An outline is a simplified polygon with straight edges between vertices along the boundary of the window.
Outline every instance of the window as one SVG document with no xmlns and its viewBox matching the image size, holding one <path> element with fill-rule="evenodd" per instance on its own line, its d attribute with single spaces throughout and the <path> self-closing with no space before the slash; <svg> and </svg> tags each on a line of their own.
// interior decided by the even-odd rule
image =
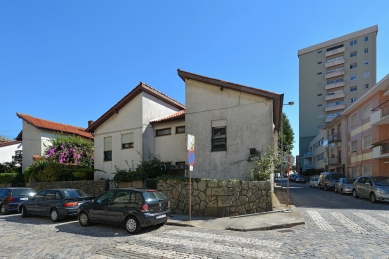
<svg viewBox="0 0 389 259">
<path fill-rule="evenodd" d="M 356 45 L 357 44 L 357 40 L 356 39 L 351 41 L 350 42 L 350 46 Z"/>
<path fill-rule="evenodd" d="M 113 191 L 110 191 L 101 195 L 96 199 L 96 203 L 101 204 L 101 203 L 105 203 L 106 204 L 110 202 L 112 198 L 114 193 Z"/>
<path fill-rule="evenodd" d="M 180 126 L 176 127 L 176 134 L 186 133 L 185 132 L 185 126 Z"/>
<path fill-rule="evenodd" d="M 356 74 L 351 76 L 350 75 L 350 80 L 356 80 L 357 79 L 357 75 Z"/>
<path fill-rule="evenodd" d="M 354 64 L 350 64 L 350 69 L 356 68 L 357 67 L 357 63 L 352 63 Z"/>
<path fill-rule="evenodd" d="M 112 161 L 112 137 L 105 137 L 104 140 L 104 161 Z"/>
<path fill-rule="evenodd" d="M 121 137 L 122 149 L 133 148 L 134 146 L 133 147 L 134 142 L 133 137 L 133 133 L 129 133 L 125 134 L 122 134 Z"/>
<path fill-rule="evenodd" d="M 318 107 L 321 107 L 322 105 L 323 104 L 318 104 Z"/>
<path fill-rule="evenodd" d="M 369 41 L 368 40 L 368 36 L 365 36 L 364 39 L 365 42 Z"/>
<path fill-rule="evenodd" d="M 357 56 L 357 51 L 352 52 L 350 53 L 350 57 L 354 57 Z"/>
<path fill-rule="evenodd" d="M 323 72 L 318 72 L 317 75 L 321 75 L 322 73 Z"/>
<path fill-rule="evenodd" d="M 320 86 L 318 87 L 322 86 L 322 83 L 318 83 L 317 86 Z"/>
<path fill-rule="evenodd" d="M 363 165 L 362 168 L 362 175 L 367 176 L 372 176 L 372 165 L 370 164 L 368 165 Z M 366 178 L 369 179 L 370 181 L 370 178 Z"/>
<path fill-rule="evenodd" d="M 350 92 L 357 91 L 357 86 L 352 86 L 354 87 L 350 87 Z"/>
<path fill-rule="evenodd" d="M 357 140 L 355 140 L 351 142 L 351 153 L 356 152 L 357 152 Z"/>
<path fill-rule="evenodd" d="M 337 49 L 343 47 L 343 44 L 339 45 L 326 49 L 328 50 L 326 51 L 329 51 Z"/>
<path fill-rule="evenodd" d="M 324 115 L 321 114 L 317 115 L 317 118 L 322 118 L 323 116 Z"/>
<path fill-rule="evenodd" d="M 355 114 L 352 114 L 350 118 L 350 122 L 351 126 L 353 126 L 357 124 L 357 119 L 358 119 L 357 115 L 358 117 L 357 113 L 353 113 Z"/>
<path fill-rule="evenodd" d="M 226 126 L 221 126 L 223 127 L 212 127 L 212 138 L 211 143 L 212 145 L 211 150 L 214 151 L 225 150 L 227 149 L 226 142 L 227 141 L 226 136 Z"/>
<path fill-rule="evenodd" d="M 322 129 L 322 125 L 318 125 L 317 127 L 318 129 Z"/>
<path fill-rule="evenodd" d="M 338 101 L 329 103 L 326 104 L 326 107 L 331 107 L 344 104 L 344 103 L 343 99 L 342 101 Z"/>
<path fill-rule="evenodd" d="M 340 83 L 338 82 L 343 82 L 344 79 L 342 78 L 337 78 L 339 79 L 335 79 L 333 80 L 327 81 L 327 85 L 331 84 Z"/>
<path fill-rule="evenodd" d="M 171 128 L 168 128 L 164 129 L 156 130 L 156 136 L 160 136 L 171 135 Z"/>
<path fill-rule="evenodd" d="M 316 52 L 319 54 L 322 53 L 321 49 L 320 51 Z"/>
<path fill-rule="evenodd" d="M 321 92 L 320 94 L 317 94 L 317 96 L 322 96 Z"/>
<path fill-rule="evenodd" d="M 175 162 L 175 165 L 178 166 L 185 166 L 185 161 L 181 161 L 179 162 Z"/>
<path fill-rule="evenodd" d="M 326 71 L 326 75 L 327 74 L 335 72 L 345 70 L 343 69 L 345 68 L 341 67 L 339 68 L 338 68 Z"/>
<path fill-rule="evenodd" d="M 320 62 L 317 62 L 317 64 L 322 64 L 322 61 L 318 61 Z"/>
<path fill-rule="evenodd" d="M 370 103 L 363 107 L 363 119 L 366 119 L 370 117 L 372 108 L 372 104 L 370 101 Z"/>
<path fill-rule="evenodd" d="M 363 137 L 362 144 L 363 142 L 363 149 L 366 149 L 371 148 L 372 140 L 372 135 L 370 134 L 368 135 Z"/>
<path fill-rule="evenodd" d="M 344 58 L 343 54 L 342 56 L 340 56 L 330 59 L 326 61 L 327 63 L 335 61 L 344 59 Z"/>
<path fill-rule="evenodd" d="M 354 103 L 355 101 L 356 103 L 357 98 L 351 98 L 350 100 L 350 104 Z"/>
<path fill-rule="evenodd" d="M 366 77 L 364 78 L 369 77 L 369 72 L 364 72 L 364 77 Z"/>
<path fill-rule="evenodd" d="M 369 84 L 365 84 L 364 86 L 366 90 L 367 89 L 369 88 Z"/>
<path fill-rule="evenodd" d="M 368 59 L 367 61 L 366 59 L 364 62 L 364 65 L 368 65 L 369 63 Z"/>
<path fill-rule="evenodd" d="M 350 177 L 353 178 L 357 178 L 358 176 L 358 174 L 357 167 L 352 167 L 350 170 Z"/>
<path fill-rule="evenodd" d="M 368 53 L 369 51 L 368 47 L 367 49 L 366 47 L 364 50 L 364 53 Z"/>
<path fill-rule="evenodd" d="M 130 191 L 118 191 L 115 198 L 113 200 L 114 203 L 128 203 L 130 201 L 130 197 L 132 192 Z"/>
</svg>

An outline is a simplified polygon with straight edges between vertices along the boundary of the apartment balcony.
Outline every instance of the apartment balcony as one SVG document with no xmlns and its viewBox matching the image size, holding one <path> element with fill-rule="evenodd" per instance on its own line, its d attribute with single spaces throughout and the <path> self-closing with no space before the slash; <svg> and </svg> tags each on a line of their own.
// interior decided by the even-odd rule
<svg viewBox="0 0 389 259">
<path fill-rule="evenodd" d="M 343 69 L 341 70 L 329 73 L 325 75 L 325 79 L 331 78 L 334 77 L 340 76 L 345 74 L 345 70 Z"/>
<path fill-rule="evenodd" d="M 345 93 L 344 92 L 340 92 L 335 94 L 330 95 L 326 95 L 325 98 L 326 101 L 331 100 L 342 98 L 346 97 L 345 96 Z"/>
<path fill-rule="evenodd" d="M 325 64 L 325 68 L 328 68 L 333 66 L 340 65 L 345 63 L 345 59 L 343 57 L 342 59 L 334 60 L 336 61 L 326 62 Z"/>
<path fill-rule="evenodd" d="M 328 160 L 328 164 L 331 165 L 340 165 L 341 163 L 341 157 L 329 157 Z"/>
<path fill-rule="evenodd" d="M 338 110 L 345 109 L 345 104 L 341 104 L 337 105 L 331 106 L 326 106 L 325 109 L 326 112 Z"/>
<path fill-rule="evenodd" d="M 341 140 L 341 134 L 331 134 L 328 139 L 329 143 L 338 142 L 342 141 Z"/>
<path fill-rule="evenodd" d="M 341 82 L 338 82 L 333 84 L 329 84 L 325 86 L 325 90 L 328 90 L 336 88 L 345 86 L 345 81 Z"/>
<path fill-rule="evenodd" d="M 312 158 L 312 152 L 308 152 L 304 154 L 304 158 Z"/>
<path fill-rule="evenodd" d="M 376 159 L 389 158 L 389 139 L 388 139 L 372 144 L 373 147 L 370 154 L 371 159 Z"/>
<path fill-rule="evenodd" d="M 313 165 L 311 164 L 305 164 L 304 167 L 306 169 L 312 169 L 313 167 Z"/>
<path fill-rule="evenodd" d="M 387 101 L 381 104 L 377 107 L 371 110 L 374 112 L 370 115 L 370 122 L 372 126 L 379 125 L 389 124 L 389 101 Z"/>
<path fill-rule="evenodd" d="M 338 48 L 334 50 L 328 51 L 325 53 L 325 57 L 329 57 L 337 54 L 345 52 L 345 47 L 340 47 L 342 48 Z"/>
</svg>

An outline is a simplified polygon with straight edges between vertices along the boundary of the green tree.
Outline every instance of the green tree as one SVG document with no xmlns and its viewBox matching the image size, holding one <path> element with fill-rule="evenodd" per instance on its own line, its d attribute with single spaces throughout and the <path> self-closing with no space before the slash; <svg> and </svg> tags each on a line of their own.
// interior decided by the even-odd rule
<svg viewBox="0 0 389 259">
<path fill-rule="evenodd" d="M 257 154 L 256 156 L 252 157 L 250 162 L 253 162 L 254 166 L 254 168 L 250 170 L 248 180 L 253 181 L 260 181 L 269 180 L 271 174 L 279 170 L 279 168 L 282 162 L 280 151 L 269 148 L 268 147 L 267 151 L 262 152 Z"/>
<path fill-rule="evenodd" d="M 13 140 L 5 136 L 1 135 L 0 136 L 0 142 L 7 141 L 11 141 Z"/>
<path fill-rule="evenodd" d="M 278 142 L 278 147 L 280 151 L 281 149 L 281 139 L 283 142 L 283 148 L 282 153 L 285 153 L 290 154 L 294 146 L 294 133 L 289 121 L 285 113 L 283 113 L 282 118 L 283 127 L 282 132 L 279 133 Z"/>
</svg>

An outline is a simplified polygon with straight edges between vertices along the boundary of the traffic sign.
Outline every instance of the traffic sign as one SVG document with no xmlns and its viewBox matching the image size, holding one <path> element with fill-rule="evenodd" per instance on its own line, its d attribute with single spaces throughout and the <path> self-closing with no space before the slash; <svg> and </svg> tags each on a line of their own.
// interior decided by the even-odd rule
<svg viewBox="0 0 389 259">
<path fill-rule="evenodd" d="M 193 166 L 195 162 L 195 155 L 193 150 L 190 150 L 188 153 L 188 162 L 190 166 Z"/>
</svg>

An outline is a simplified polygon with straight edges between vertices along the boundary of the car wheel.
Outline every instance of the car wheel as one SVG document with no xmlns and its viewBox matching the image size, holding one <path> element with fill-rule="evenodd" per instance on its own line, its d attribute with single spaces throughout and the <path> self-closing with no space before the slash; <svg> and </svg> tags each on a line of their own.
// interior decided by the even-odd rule
<svg viewBox="0 0 389 259">
<path fill-rule="evenodd" d="M 53 222 L 57 222 L 59 221 L 59 217 L 58 210 L 56 209 L 52 209 L 50 213 L 50 217 Z"/>
<path fill-rule="evenodd" d="M 334 191 L 336 194 L 337 192 L 337 190 L 335 186 Z"/>
<path fill-rule="evenodd" d="M 25 206 L 22 206 L 21 209 L 21 216 L 22 218 L 26 218 L 28 215 L 27 210 Z"/>
<path fill-rule="evenodd" d="M 134 234 L 139 231 L 141 227 L 140 226 L 137 220 L 133 217 L 128 217 L 125 223 L 126 230 L 131 234 Z"/>
<path fill-rule="evenodd" d="M 310 188 L 312 188 L 312 185 L 310 183 Z"/>
<path fill-rule="evenodd" d="M 358 197 L 356 189 L 353 189 L 353 190 L 352 194 L 354 198 L 358 198 Z"/>
<path fill-rule="evenodd" d="M 327 191 L 328 190 L 327 185 L 324 185 L 324 190 Z"/>
<path fill-rule="evenodd" d="M 86 212 L 81 212 L 79 215 L 79 222 L 81 226 L 85 227 L 90 225 L 90 221 L 88 216 Z"/>
<path fill-rule="evenodd" d="M 372 192 L 370 195 L 370 201 L 373 203 L 377 202 L 376 201 L 376 197 L 374 193 Z"/>
<path fill-rule="evenodd" d="M 4 215 L 8 214 L 8 210 L 5 205 L 1 205 L 0 213 L 3 215 Z"/>
<path fill-rule="evenodd" d="M 340 192 L 342 196 L 343 194 L 344 196 L 344 192 L 342 188 Z"/>
</svg>

